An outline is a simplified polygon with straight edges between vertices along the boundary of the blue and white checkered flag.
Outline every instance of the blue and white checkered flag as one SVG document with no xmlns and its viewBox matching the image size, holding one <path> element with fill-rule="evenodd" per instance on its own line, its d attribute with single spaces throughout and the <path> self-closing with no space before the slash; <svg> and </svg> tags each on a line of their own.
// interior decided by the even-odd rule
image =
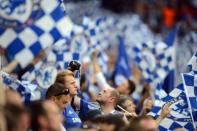
<svg viewBox="0 0 197 131">
<path fill-rule="evenodd" d="M 110 34 L 110 32 L 112 28 L 112 24 L 110 24 L 114 21 L 110 21 L 112 20 L 106 17 L 102 17 L 95 20 L 93 20 L 90 18 L 86 16 L 83 19 L 83 23 L 82 25 L 84 29 L 84 33 L 88 39 L 89 42 L 91 46 L 90 48 L 90 52 L 91 52 L 96 49 L 98 50 L 102 50 L 107 48 L 108 44 L 107 42 L 108 42 Z"/>
<path fill-rule="evenodd" d="M 166 97 L 167 97 L 168 94 L 163 90 L 161 84 L 160 83 L 158 84 L 157 85 L 155 89 L 154 96 L 155 100 L 158 100 L 159 101 Z"/>
<path fill-rule="evenodd" d="M 0 75 L 3 79 L 3 83 L 7 86 L 11 88 L 21 94 L 22 97 L 25 103 L 27 103 L 31 101 L 40 99 L 41 95 L 40 92 L 37 91 L 37 85 L 29 83 L 30 82 L 24 81 L 20 81 L 17 79 L 2 71 L 0 71 Z"/>
<path fill-rule="evenodd" d="M 47 56 L 44 59 L 34 66 L 34 68 L 26 72 L 22 77 L 22 79 L 34 82 L 39 85 L 39 87 L 47 89 L 45 88 L 47 88 L 54 83 L 58 71 L 63 70 L 67 68 L 70 61 L 73 60 L 79 60 L 80 58 L 80 56 L 78 52 L 71 52 L 69 49 L 69 45 L 66 45 L 66 40 L 61 40 L 59 41 L 53 45 L 53 47 L 47 52 Z"/>
<path fill-rule="evenodd" d="M 191 113 L 195 128 L 197 128 L 197 74 L 193 74 L 192 72 L 188 73 L 184 73 L 182 74 L 182 78 L 184 86 L 186 93 L 187 99 L 190 109 L 190 113 Z"/>
<path fill-rule="evenodd" d="M 134 53 L 132 53 L 134 56 L 135 61 L 139 67 L 142 72 L 142 74 L 145 79 L 148 83 L 158 83 L 163 81 L 169 72 L 173 69 L 174 69 L 173 50 L 173 48 L 167 46 L 165 43 L 161 42 L 156 42 L 148 41 L 150 42 L 140 44 L 136 44 L 133 49 Z"/>
<path fill-rule="evenodd" d="M 197 74 L 197 52 L 195 53 L 194 53 L 192 57 L 188 63 L 189 71 L 195 73 L 193 74 Z"/>
<path fill-rule="evenodd" d="M 172 108 L 170 115 L 168 116 L 163 120 L 161 122 L 159 125 L 159 130 L 164 131 L 177 129 L 175 128 L 183 128 L 187 130 L 193 130 L 194 128 L 192 123 L 192 119 L 190 114 L 189 109 L 187 102 L 186 97 L 184 90 L 183 84 L 180 84 L 180 85 L 171 91 L 170 94 L 163 97 L 156 97 L 160 99 L 156 99 L 157 102 L 155 102 L 154 106 L 149 114 L 150 115 L 154 116 L 152 117 L 157 117 L 160 115 L 162 107 L 165 105 L 163 104 L 169 103 L 170 105 L 171 110 Z M 162 94 L 156 94 L 158 96 Z M 157 91 L 156 93 L 158 93 Z"/>
<path fill-rule="evenodd" d="M 16 59 L 23 68 L 29 64 L 33 59 L 37 55 L 38 55 L 41 50 L 45 49 L 56 42 L 59 39 L 68 35 L 72 28 L 72 23 L 70 19 L 66 16 L 60 6 L 59 0 L 50 0 L 50 3 L 48 0 L 36 1 L 28 0 L 24 0 L 20 2 L 10 1 L 1 1 L 0 4 L 0 39 L 1 47 L 6 49 L 7 52 L 15 59 Z"/>
</svg>

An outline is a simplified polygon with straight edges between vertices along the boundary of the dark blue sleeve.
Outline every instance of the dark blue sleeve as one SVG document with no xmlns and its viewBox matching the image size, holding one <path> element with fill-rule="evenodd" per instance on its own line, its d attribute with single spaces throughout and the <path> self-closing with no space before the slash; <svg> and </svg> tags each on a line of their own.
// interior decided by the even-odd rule
<svg viewBox="0 0 197 131">
<path fill-rule="evenodd" d="M 80 110 L 79 115 L 82 119 L 87 117 L 88 112 L 92 110 L 99 109 L 99 106 L 97 104 L 87 101 L 86 101 L 82 99 L 80 101 Z"/>
</svg>

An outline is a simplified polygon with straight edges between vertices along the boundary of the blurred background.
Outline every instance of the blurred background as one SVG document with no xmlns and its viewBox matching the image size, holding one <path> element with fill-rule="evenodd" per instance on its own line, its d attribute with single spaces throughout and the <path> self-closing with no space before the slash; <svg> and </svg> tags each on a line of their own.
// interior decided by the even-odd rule
<svg viewBox="0 0 197 131">
<path fill-rule="evenodd" d="M 54 83 L 58 72 L 68 69 L 70 61 L 75 60 L 81 64 L 80 69 L 74 72 L 78 87 L 79 96 L 91 102 L 95 102 L 95 96 L 98 95 L 98 84 L 94 67 L 95 60 L 109 85 L 113 87 L 121 87 L 123 93 L 126 90 L 124 80 L 130 80 L 135 84 L 136 88 L 128 95 L 136 105 L 136 112 L 140 113 L 144 100 L 150 97 L 154 99 L 154 94 L 158 83 L 160 83 L 165 92 L 169 93 L 184 81 L 180 74 L 196 70 L 197 66 L 196 62 L 190 60 L 197 50 L 197 0 L 49 0 L 45 0 L 41 1 L 37 0 L 2 0 L 0 3 L 0 55 L 1 75 L 3 79 L 3 83 L 20 93 L 26 105 L 31 101 L 43 99 L 47 89 Z"/>
</svg>

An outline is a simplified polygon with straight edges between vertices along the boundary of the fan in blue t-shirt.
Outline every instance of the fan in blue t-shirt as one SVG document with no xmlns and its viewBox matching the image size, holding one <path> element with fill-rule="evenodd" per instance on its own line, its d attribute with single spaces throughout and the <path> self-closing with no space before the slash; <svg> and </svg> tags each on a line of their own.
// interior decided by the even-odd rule
<svg viewBox="0 0 197 131">
<path fill-rule="evenodd" d="M 65 109 L 63 113 L 63 114 L 66 119 L 64 125 L 66 128 L 66 129 L 75 128 L 80 128 L 82 123 L 81 120 L 78 115 L 74 110 L 71 105 L 68 105 Z"/>
</svg>

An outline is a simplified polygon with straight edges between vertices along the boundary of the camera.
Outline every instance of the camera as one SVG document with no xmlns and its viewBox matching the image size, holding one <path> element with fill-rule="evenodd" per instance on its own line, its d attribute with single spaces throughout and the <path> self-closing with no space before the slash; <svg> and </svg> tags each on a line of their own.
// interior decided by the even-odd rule
<svg viewBox="0 0 197 131">
<path fill-rule="evenodd" d="M 74 60 L 70 62 L 68 66 L 69 67 L 67 68 L 73 72 L 77 70 L 81 70 L 80 69 L 81 64 L 77 61 Z"/>
</svg>

